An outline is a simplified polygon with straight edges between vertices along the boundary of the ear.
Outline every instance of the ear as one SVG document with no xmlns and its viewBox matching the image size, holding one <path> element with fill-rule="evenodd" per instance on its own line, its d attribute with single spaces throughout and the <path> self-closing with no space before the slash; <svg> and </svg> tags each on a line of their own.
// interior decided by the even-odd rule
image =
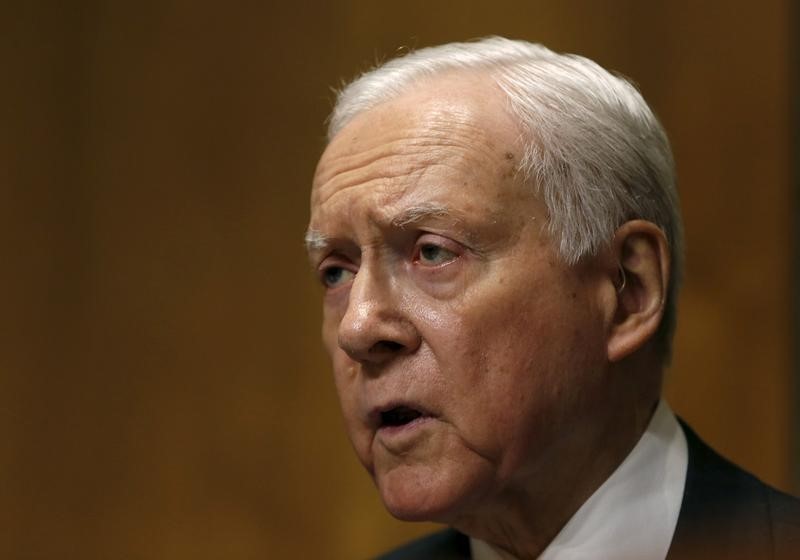
<svg viewBox="0 0 800 560">
<path fill-rule="evenodd" d="M 612 256 L 619 265 L 615 271 L 616 305 L 607 342 L 608 359 L 613 362 L 620 361 L 640 348 L 655 335 L 662 319 L 666 302 L 670 270 L 670 256 L 666 238 L 662 230 L 653 223 L 642 220 L 634 220 L 625 223 L 616 231 L 612 243 Z"/>
</svg>

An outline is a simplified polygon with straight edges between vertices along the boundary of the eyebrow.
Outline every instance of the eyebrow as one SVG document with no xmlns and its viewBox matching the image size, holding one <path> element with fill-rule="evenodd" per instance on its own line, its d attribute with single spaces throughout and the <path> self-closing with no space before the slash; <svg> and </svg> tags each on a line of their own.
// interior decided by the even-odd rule
<svg viewBox="0 0 800 560">
<path fill-rule="evenodd" d="M 390 224 L 394 227 L 401 229 L 422 221 L 433 218 L 443 218 L 452 216 L 450 209 L 442 205 L 431 203 L 425 203 L 406 208 L 391 219 Z M 331 240 L 328 236 L 318 230 L 310 229 L 305 232 L 304 241 L 307 252 L 316 252 L 325 250 L 331 245 Z"/>
<path fill-rule="evenodd" d="M 310 229 L 305 233 L 304 240 L 307 252 L 318 251 L 324 250 L 325 248 L 329 246 L 329 237 L 316 230 Z"/>
<path fill-rule="evenodd" d="M 394 227 L 403 228 L 415 223 L 431 218 L 441 218 L 450 216 L 452 212 L 446 207 L 441 205 L 430 203 L 426 203 L 410 207 L 405 209 L 392 219 L 391 223 Z"/>
</svg>

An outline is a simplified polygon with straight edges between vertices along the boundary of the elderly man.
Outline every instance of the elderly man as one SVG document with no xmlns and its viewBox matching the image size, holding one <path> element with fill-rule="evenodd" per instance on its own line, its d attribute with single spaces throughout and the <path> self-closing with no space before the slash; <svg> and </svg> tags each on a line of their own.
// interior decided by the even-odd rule
<svg viewBox="0 0 800 560">
<path fill-rule="evenodd" d="M 499 38 L 421 49 L 361 76 L 341 92 L 330 121 L 329 142 L 314 176 L 307 247 L 324 289 L 324 343 L 332 359 L 336 384 L 350 439 L 391 514 L 400 519 L 438 521 L 452 528 L 391 553 L 387 558 L 593 558 L 622 559 L 799 557 L 800 509 L 797 501 L 772 489 L 720 458 L 678 421 L 660 396 L 664 366 L 669 358 L 681 264 L 681 224 L 670 149 L 664 131 L 636 89 L 585 58 L 554 53 L 539 45 Z"/>
</svg>

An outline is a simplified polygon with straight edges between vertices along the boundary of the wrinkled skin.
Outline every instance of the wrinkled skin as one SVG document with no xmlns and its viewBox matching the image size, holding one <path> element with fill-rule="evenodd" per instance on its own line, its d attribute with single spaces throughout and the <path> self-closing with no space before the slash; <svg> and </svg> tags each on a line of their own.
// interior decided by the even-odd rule
<svg viewBox="0 0 800 560">
<path fill-rule="evenodd" d="M 569 267 L 561 261 L 546 231 L 547 215 L 543 204 L 516 173 L 520 156 L 519 133 L 494 87 L 464 75 L 436 80 L 357 116 L 331 142 L 318 165 L 312 193 L 310 259 L 325 286 L 323 340 L 333 362 L 335 381 L 349 435 L 356 453 L 373 478 L 390 513 L 405 520 L 440 520 L 520 554 L 540 550 L 632 445 L 643 426 L 620 431 L 621 383 L 609 373 L 608 342 L 617 309 L 612 265 L 600 258 Z M 380 412 L 399 403 L 425 413 L 422 419 L 401 429 L 382 429 Z M 547 520 L 536 520 L 541 511 L 548 511 Z"/>
</svg>

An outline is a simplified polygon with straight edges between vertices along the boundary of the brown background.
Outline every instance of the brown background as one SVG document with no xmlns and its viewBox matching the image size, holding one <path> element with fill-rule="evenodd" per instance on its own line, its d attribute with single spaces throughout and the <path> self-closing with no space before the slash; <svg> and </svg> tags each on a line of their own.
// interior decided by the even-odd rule
<svg viewBox="0 0 800 560">
<path fill-rule="evenodd" d="M 668 393 L 674 407 L 719 449 L 779 487 L 792 490 L 791 277 L 792 205 L 789 148 L 790 0 L 649 1 L 381 2 L 373 1 L 210 3 L 165 1 L 142 2 L 17 2 L 0 7 L 0 243 L 4 263 L 0 284 L 0 555 L 4 558 L 364 558 L 429 527 L 399 524 L 385 514 L 343 436 L 326 359 L 318 341 L 319 295 L 301 250 L 309 182 L 322 142 L 331 86 L 404 46 L 412 47 L 493 34 L 540 41 L 557 50 L 582 53 L 635 79 L 662 119 L 674 143 L 686 224 L 689 266 Z"/>
</svg>

